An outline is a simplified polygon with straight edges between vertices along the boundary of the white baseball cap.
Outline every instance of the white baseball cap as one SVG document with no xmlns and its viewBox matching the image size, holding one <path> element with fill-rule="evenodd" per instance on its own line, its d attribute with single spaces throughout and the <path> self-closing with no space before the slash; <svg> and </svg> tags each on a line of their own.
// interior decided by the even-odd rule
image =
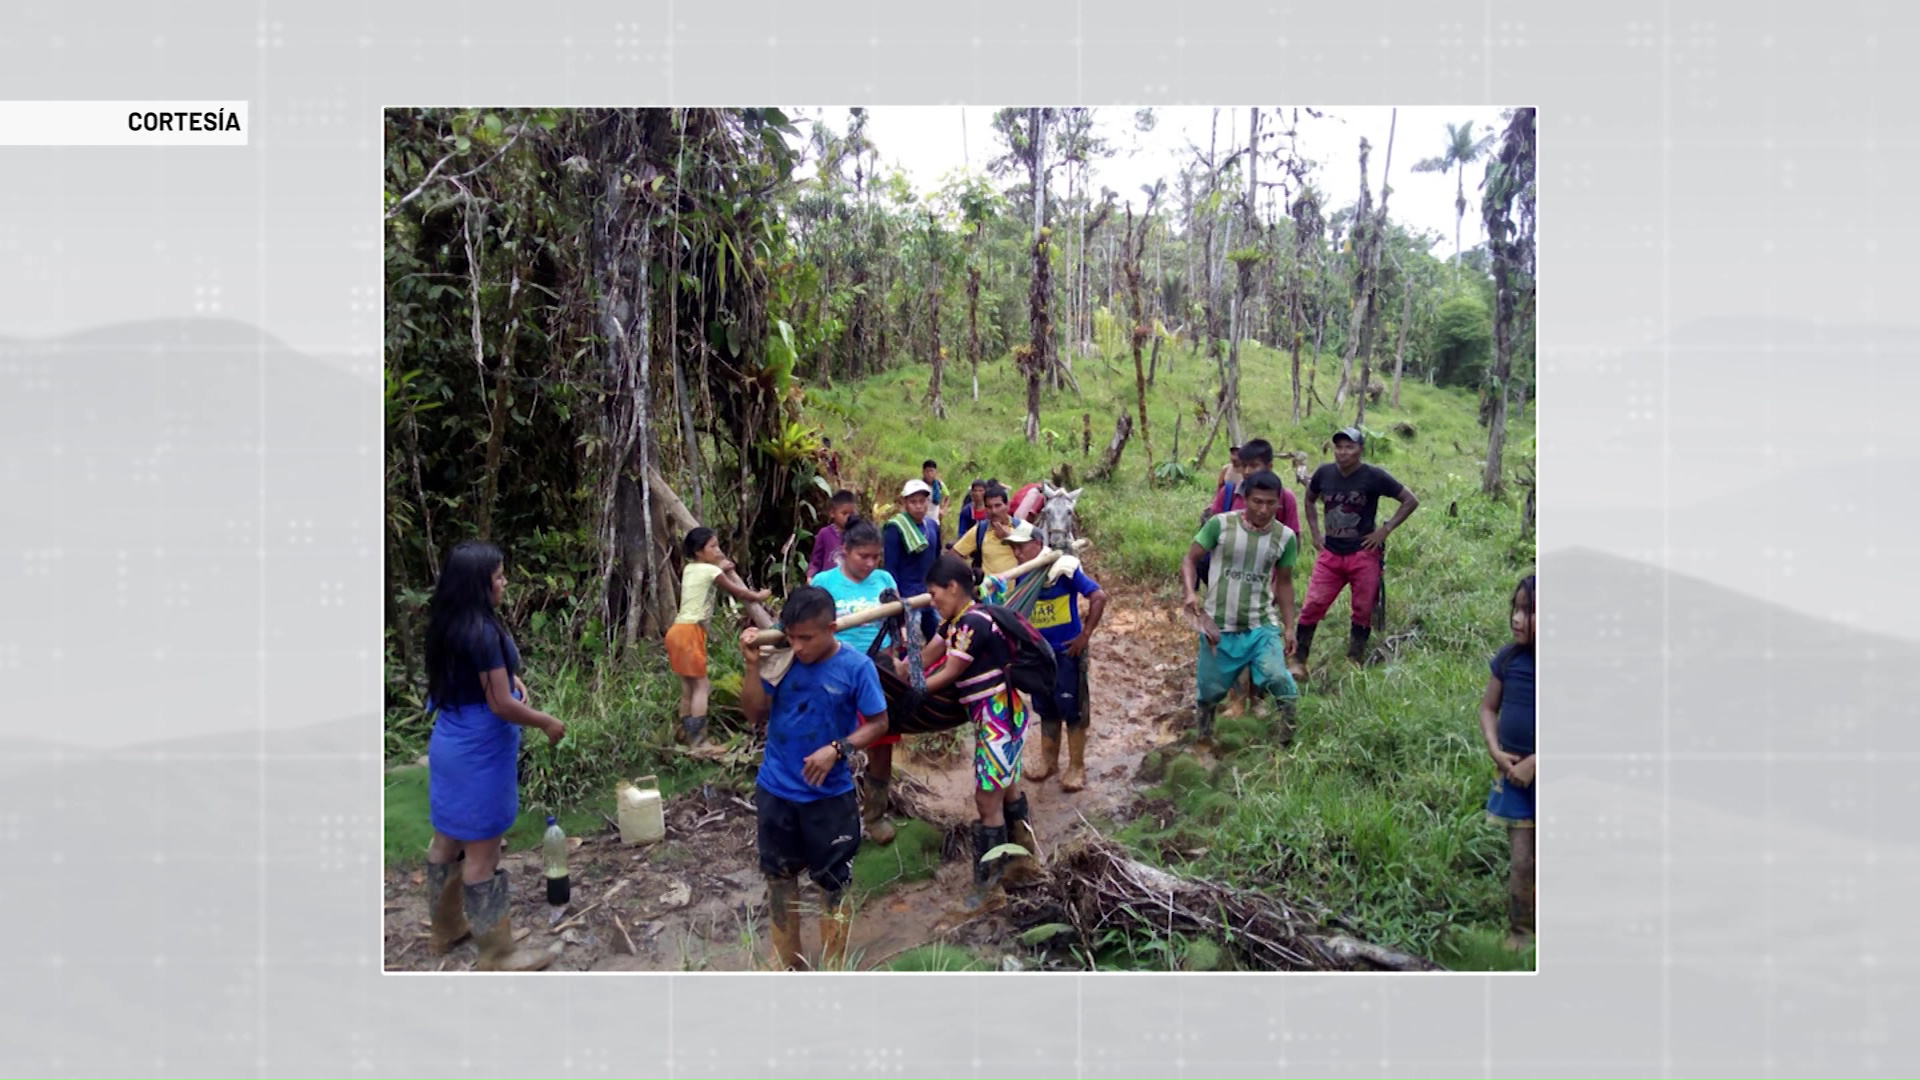
<svg viewBox="0 0 1920 1080">
<path fill-rule="evenodd" d="M 1025 543 L 1034 539 L 1034 528 L 1030 522 L 1022 520 L 1011 527 L 1005 539 L 1006 543 L 1010 545 Z"/>
<path fill-rule="evenodd" d="M 903 499 L 918 494 L 931 494 L 931 487 L 919 478 L 908 481 L 903 487 L 899 496 Z"/>
</svg>

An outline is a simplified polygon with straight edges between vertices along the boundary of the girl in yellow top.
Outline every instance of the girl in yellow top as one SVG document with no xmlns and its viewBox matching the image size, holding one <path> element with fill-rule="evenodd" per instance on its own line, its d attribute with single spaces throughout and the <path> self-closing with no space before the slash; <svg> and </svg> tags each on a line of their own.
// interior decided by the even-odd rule
<svg viewBox="0 0 1920 1080">
<path fill-rule="evenodd" d="M 686 535 L 683 546 L 686 561 L 683 573 L 680 611 L 664 639 L 671 668 L 683 683 L 679 709 L 680 724 L 675 740 L 698 747 L 705 742 L 706 711 L 711 687 L 707 673 L 706 624 L 712 613 L 715 583 L 739 600 L 764 602 L 771 598 L 771 590 L 752 591 L 733 571 L 735 565 L 722 553 L 716 534 L 708 527 L 696 527 Z"/>
</svg>

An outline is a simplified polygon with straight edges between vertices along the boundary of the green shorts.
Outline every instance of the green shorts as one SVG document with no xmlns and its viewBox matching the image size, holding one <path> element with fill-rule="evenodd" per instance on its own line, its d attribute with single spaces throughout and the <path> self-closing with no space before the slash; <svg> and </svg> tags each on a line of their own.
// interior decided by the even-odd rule
<svg viewBox="0 0 1920 1080">
<path fill-rule="evenodd" d="M 1245 631 L 1223 632 L 1218 645 L 1210 645 L 1204 636 L 1199 637 L 1196 670 L 1196 688 L 1199 705 L 1215 705 L 1224 699 L 1242 671 L 1249 671 L 1254 686 L 1276 699 L 1291 700 L 1298 697 L 1298 690 L 1285 665 L 1284 641 L 1279 628 L 1262 626 Z"/>
</svg>

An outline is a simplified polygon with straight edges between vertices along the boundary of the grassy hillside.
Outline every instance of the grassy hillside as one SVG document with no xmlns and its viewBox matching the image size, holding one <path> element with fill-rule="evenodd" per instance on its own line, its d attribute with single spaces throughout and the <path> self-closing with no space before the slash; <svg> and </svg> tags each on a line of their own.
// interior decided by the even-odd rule
<svg viewBox="0 0 1920 1080">
<path fill-rule="evenodd" d="M 1144 855 L 1212 878 L 1306 892 L 1346 913 L 1369 937 L 1426 952 L 1461 967 L 1509 964 L 1491 945 L 1504 926 L 1505 837 L 1481 812 L 1491 774 L 1477 731 L 1476 707 L 1491 653 L 1506 639 L 1506 602 L 1517 579 L 1533 569 L 1533 543 L 1520 541 L 1517 499 L 1489 500 L 1478 492 L 1486 441 L 1472 393 L 1404 383 L 1401 408 L 1369 407 L 1369 457 L 1416 491 L 1422 507 L 1390 543 L 1388 571 L 1386 662 L 1358 673 L 1344 670 L 1346 600 L 1337 602 L 1315 647 L 1315 679 L 1301 706 L 1299 735 L 1290 753 L 1275 753 L 1250 721 L 1222 724 L 1222 758 L 1211 768 L 1188 756 L 1148 764 L 1167 779 L 1155 793 L 1181 808 L 1174 826 L 1156 833 L 1137 825 L 1125 838 Z M 947 419 L 932 419 L 922 403 L 929 370 L 920 364 L 822 393 L 816 418 L 841 446 L 845 477 L 876 497 L 890 495 L 931 456 L 956 490 L 978 475 L 1025 483 L 1068 461 L 1081 476 L 1101 455 L 1119 410 L 1132 407 L 1136 385 L 1129 355 L 1076 362 L 1082 395 L 1047 394 L 1040 425 L 1061 435 L 1052 453 L 1023 439 L 1024 386 L 1007 361 L 982 365 L 976 404 L 965 364 L 950 365 L 944 393 Z M 1177 603 L 1178 565 L 1227 450 L 1223 433 L 1191 482 L 1171 487 L 1149 484 L 1144 446 L 1137 430 L 1114 481 L 1088 486 L 1078 505 L 1104 573 L 1120 573 Z M 1303 450 L 1314 465 L 1332 458 L 1324 446 L 1333 429 L 1352 421 L 1354 404 L 1292 424 L 1288 356 L 1255 346 L 1242 355 L 1245 435 L 1267 437 L 1280 451 Z M 1193 406 L 1216 385 L 1216 366 L 1203 356 L 1164 351 L 1149 406 L 1156 462 L 1168 458 L 1179 416 L 1181 459 L 1190 461 L 1200 441 Z M 1508 462 L 1533 452 L 1531 408 L 1510 419 Z M 1338 358 L 1326 357 L 1315 383 L 1329 404 L 1338 375 Z M 1092 417 L 1093 454 L 1079 452 L 1083 412 Z M 1296 570 L 1296 595 L 1303 599 L 1307 567 Z"/>
</svg>

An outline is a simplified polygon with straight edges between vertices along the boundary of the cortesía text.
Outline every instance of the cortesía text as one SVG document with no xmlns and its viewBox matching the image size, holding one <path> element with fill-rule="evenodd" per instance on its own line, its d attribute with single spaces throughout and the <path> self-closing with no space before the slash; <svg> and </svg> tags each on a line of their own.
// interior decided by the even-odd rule
<svg viewBox="0 0 1920 1080">
<path fill-rule="evenodd" d="M 135 131 L 162 132 L 221 132 L 242 130 L 239 114 L 222 109 L 215 111 L 129 112 L 129 129 Z"/>
</svg>

